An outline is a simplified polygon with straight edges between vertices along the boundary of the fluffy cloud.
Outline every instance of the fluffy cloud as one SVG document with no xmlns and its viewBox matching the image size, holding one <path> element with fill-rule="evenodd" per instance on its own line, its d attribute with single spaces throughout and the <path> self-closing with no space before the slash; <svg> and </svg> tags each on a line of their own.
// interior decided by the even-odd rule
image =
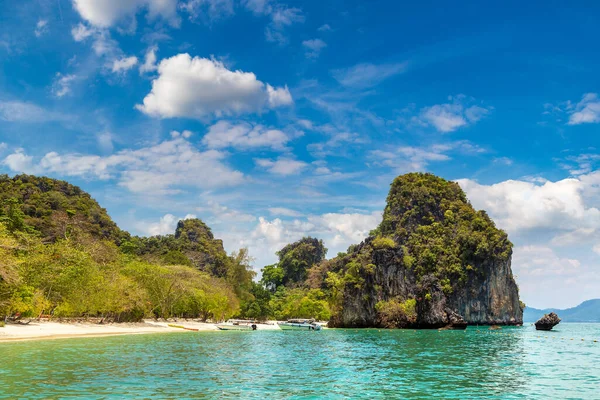
<svg viewBox="0 0 600 400">
<path fill-rule="evenodd" d="M 520 230 L 537 229 L 573 230 L 582 228 L 595 227 L 600 223 L 600 210 L 585 203 L 585 195 L 598 189 L 598 176 L 587 175 L 579 179 L 571 178 L 553 182 L 548 181 L 544 183 L 510 180 L 491 185 L 483 185 L 468 179 L 457 180 L 475 207 L 487 210 L 500 227 L 510 232 L 515 232 Z"/>
<path fill-rule="evenodd" d="M 301 43 L 306 50 L 305 54 L 307 58 L 315 59 L 319 57 L 320 53 L 327 45 L 323 40 L 317 38 L 317 39 L 306 40 Z"/>
<path fill-rule="evenodd" d="M 175 135 L 173 139 L 151 146 L 135 150 L 123 150 L 106 157 L 94 155 L 48 153 L 37 163 L 23 152 L 19 151 L 6 157 L 3 162 L 14 172 L 29 172 L 33 170 L 63 176 L 80 176 L 98 179 L 117 179 L 119 184 L 132 192 L 158 195 L 178 192 L 184 187 L 195 187 L 203 189 L 212 189 L 220 187 L 239 185 L 245 180 L 241 172 L 233 170 L 224 163 L 226 155 L 215 150 L 199 151 L 186 139 L 190 135 Z"/>
<path fill-rule="evenodd" d="M 287 89 L 277 89 L 266 87 L 264 83 L 258 80 L 254 74 L 238 70 L 234 71 L 229 70 L 220 62 L 216 60 L 197 57 L 192 58 L 189 54 L 180 54 L 169 58 L 162 60 L 158 68 L 159 75 L 152 83 L 152 91 L 144 98 L 143 104 L 135 106 L 141 111 L 151 116 L 161 118 L 185 117 L 192 118 L 203 118 L 211 116 L 235 115 L 253 112 L 259 112 L 268 105 L 279 106 L 291 103 L 291 96 Z"/>
<path fill-rule="evenodd" d="M 344 86 L 358 88 L 366 88 L 375 86 L 387 79 L 395 75 L 405 72 L 407 68 L 407 63 L 381 64 L 377 65 L 369 63 L 361 63 L 349 68 L 333 70 L 332 72 L 333 76 L 338 82 Z"/>
<path fill-rule="evenodd" d="M 230 147 L 240 149 L 261 148 L 271 148 L 274 150 L 284 150 L 287 142 L 291 139 L 290 135 L 276 129 L 268 129 L 261 125 L 252 126 L 251 124 L 243 122 L 235 124 L 228 121 L 220 121 L 210 127 L 207 133 L 201 142 L 210 148 L 218 149 Z"/>
<path fill-rule="evenodd" d="M 596 93 L 588 93 L 583 96 L 581 101 L 576 105 L 569 118 L 568 125 L 576 125 L 586 123 L 600 123 L 600 100 Z"/>
<path fill-rule="evenodd" d="M 304 162 L 292 159 L 285 157 L 281 157 L 274 161 L 269 159 L 256 159 L 255 161 L 257 165 L 268 170 L 272 174 L 287 176 L 288 175 L 294 175 L 299 173 L 309 165 Z"/>
<path fill-rule="evenodd" d="M 100 1 L 96 0 L 73 0 L 74 7 L 84 20 L 97 27 L 108 28 L 128 18 L 134 17 L 137 12 L 141 9 L 147 9 L 149 19 L 154 19 L 160 17 L 168 21 L 174 26 L 178 26 L 179 20 L 177 13 L 177 0 L 104 0 Z"/>
<path fill-rule="evenodd" d="M 124 57 L 113 61 L 112 68 L 111 67 L 112 72 L 118 73 L 122 73 L 127 71 L 134 67 L 138 63 L 138 59 L 134 56 L 129 56 L 131 57 Z"/>
<path fill-rule="evenodd" d="M 452 103 L 434 105 L 430 107 L 426 107 L 421 110 L 420 115 L 415 120 L 425 125 L 430 125 L 440 132 L 445 133 L 451 132 L 463 127 L 473 124 L 483 118 L 489 113 L 490 109 L 474 105 L 469 106 L 466 103 L 466 96 L 449 97 Z"/>
</svg>

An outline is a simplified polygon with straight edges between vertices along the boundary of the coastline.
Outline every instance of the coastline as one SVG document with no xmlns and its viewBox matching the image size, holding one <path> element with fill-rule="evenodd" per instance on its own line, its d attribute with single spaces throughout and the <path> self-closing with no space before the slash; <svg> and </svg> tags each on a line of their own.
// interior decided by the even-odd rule
<svg viewBox="0 0 600 400">
<path fill-rule="evenodd" d="M 219 331 L 216 324 L 199 322 L 191 320 L 181 320 L 170 322 L 160 322 L 152 320 L 145 320 L 139 323 L 112 323 L 103 325 L 87 322 L 67 322 L 33 321 L 29 325 L 8 324 L 0 329 L 0 343 L 39 340 L 61 339 L 85 337 L 89 338 L 94 337 L 163 333 L 169 333 L 197 331 Z M 258 324 L 260 330 L 279 330 L 277 325 Z M 176 327 L 168 325 L 178 325 Z M 186 329 L 179 328 L 184 326 Z"/>
</svg>

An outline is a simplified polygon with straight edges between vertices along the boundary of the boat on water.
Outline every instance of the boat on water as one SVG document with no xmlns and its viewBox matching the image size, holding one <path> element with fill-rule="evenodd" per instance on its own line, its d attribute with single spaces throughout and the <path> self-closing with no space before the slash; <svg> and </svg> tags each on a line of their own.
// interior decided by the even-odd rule
<svg viewBox="0 0 600 400">
<path fill-rule="evenodd" d="M 314 319 L 291 319 L 285 322 L 277 322 L 278 326 L 283 330 L 308 330 L 317 331 L 322 329 L 320 324 L 316 323 Z"/>
<path fill-rule="evenodd" d="M 245 331 L 252 331 L 257 329 L 257 325 L 254 321 L 240 320 L 228 320 L 227 322 L 216 325 L 219 330 L 224 330 Z"/>
</svg>

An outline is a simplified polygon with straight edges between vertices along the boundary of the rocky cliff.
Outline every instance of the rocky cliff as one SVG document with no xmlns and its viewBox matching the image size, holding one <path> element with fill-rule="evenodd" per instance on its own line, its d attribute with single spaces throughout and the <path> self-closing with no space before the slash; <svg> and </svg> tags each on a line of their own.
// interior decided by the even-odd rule
<svg viewBox="0 0 600 400">
<path fill-rule="evenodd" d="M 331 325 L 339 327 L 408 327 L 437 328 L 452 325 L 461 325 L 462 318 L 469 324 L 522 324 L 522 312 L 518 291 L 511 269 L 512 245 L 504 232 L 497 228 L 485 212 L 474 210 L 459 185 L 430 174 L 413 173 L 397 177 L 392 184 L 381 224 L 364 242 L 350 248 L 348 252 L 321 264 L 309 271 L 309 282 L 331 291 L 334 304 Z"/>
</svg>

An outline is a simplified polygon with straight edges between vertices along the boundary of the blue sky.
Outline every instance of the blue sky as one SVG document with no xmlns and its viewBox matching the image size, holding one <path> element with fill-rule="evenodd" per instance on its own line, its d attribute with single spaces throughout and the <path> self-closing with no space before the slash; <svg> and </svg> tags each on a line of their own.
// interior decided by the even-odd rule
<svg viewBox="0 0 600 400">
<path fill-rule="evenodd" d="M 499 7 L 470 2 L 442 6 L 440 2 L 283 2 L 272 0 L 41 0 L 4 3 L 0 9 L 0 169 L 9 174 L 25 172 L 65 179 L 92 193 L 122 228 L 141 235 L 171 233 L 180 218 L 196 216 L 206 221 L 230 251 L 248 246 L 257 269 L 275 260 L 274 252 L 289 242 L 309 234 L 325 240 L 330 257 L 363 239 L 379 222 L 389 185 L 395 176 L 412 171 L 429 171 L 460 183 L 476 208 L 485 208 L 515 244 L 513 267 L 524 302 L 537 307 L 567 307 L 600 295 L 600 181 L 598 143 L 600 123 L 600 5 L 574 6 L 559 2 L 505 2 Z"/>
</svg>

